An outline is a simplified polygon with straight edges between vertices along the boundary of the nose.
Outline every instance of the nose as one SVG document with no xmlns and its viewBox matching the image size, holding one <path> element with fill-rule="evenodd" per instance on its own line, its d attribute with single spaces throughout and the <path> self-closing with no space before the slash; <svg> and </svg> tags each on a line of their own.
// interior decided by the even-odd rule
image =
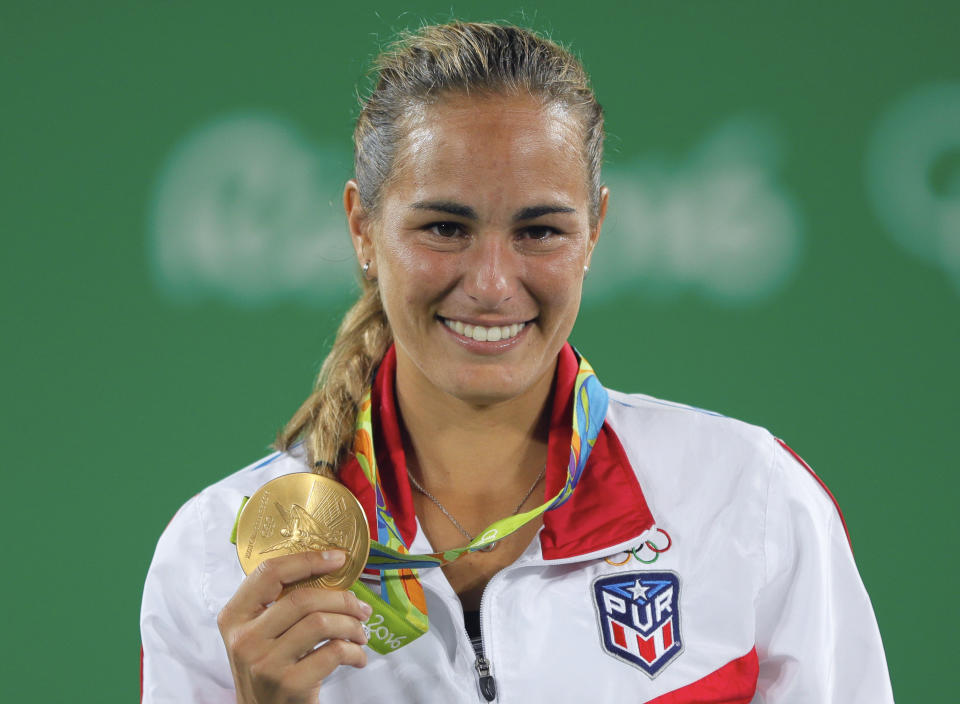
<svg viewBox="0 0 960 704">
<path fill-rule="evenodd" d="M 479 237 L 466 258 L 466 269 L 464 277 L 464 290 L 471 299 L 485 309 L 495 309 L 513 297 L 518 278 L 518 255 L 510 245 L 506 238 L 496 237 Z"/>
</svg>

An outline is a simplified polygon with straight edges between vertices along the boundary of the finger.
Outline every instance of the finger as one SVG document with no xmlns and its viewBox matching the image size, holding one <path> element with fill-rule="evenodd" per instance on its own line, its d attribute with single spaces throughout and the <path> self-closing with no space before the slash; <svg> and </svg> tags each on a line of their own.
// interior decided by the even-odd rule
<svg viewBox="0 0 960 704">
<path fill-rule="evenodd" d="M 338 639 L 361 645 L 366 644 L 367 639 L 360 621 L 354 617 L 341 614 L 321 612 L 312 612 L 296 623 L 274 642 L 273 653 L 281 662 L 295 662 L 307 654 L 323 641 Z"/>
<path fill-rule="evenodd" d="M 326 574 L 335 570 L 344 564 L 346 557 L 344 552 L 337 550 L 328 551 L 310 551 L 272 558 L 261 563 L 244 580 L 226 607 L 231 613 L 236 612 L 241 619 L 246 620 L 260 613 L 265 606 L 277 600 L 280 596 L 284 587 L 311 577 Z"/>
<path fill-rule="evenodd" d="M 350 617 L 358 621 L 365 621 L 372 613 L 370 606 L 360 600 L 351 592 L 304 587 L 290 591 L 257 617 L 257 622 L 254 627 L 263 638 L 276 638 L 285 632 L 310 614 L 317 613 L 339 614 Z"/>
<path fill-rule="evenodd" d="M 289 681 L 292 685 L 305 690 L 318 684 L 327 677 L 340 665 L 344 665 L 361 668 L 367 664 L 367 656 L 363 646 L 343 640 L 331 640 L 307 655 L 296 664 L 288 673 Z"/>
</svg>

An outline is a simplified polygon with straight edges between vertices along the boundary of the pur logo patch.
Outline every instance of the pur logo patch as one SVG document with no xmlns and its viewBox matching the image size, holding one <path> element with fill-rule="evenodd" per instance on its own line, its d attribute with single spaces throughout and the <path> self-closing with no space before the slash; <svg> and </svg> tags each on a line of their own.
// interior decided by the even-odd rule
<svg viewBox="0 0 960 704">
<path fill-rule="evenodd" d="M 679 599 L 679 578 L 674 572 L 659 572 L 637 572 L 619 573 L 597 579 L 593 584 L 595 605 L 597 612 L 602 645 L 606 653 L 640 669 L 653 679 L 683 650 L 680 626 Z"/>
</svg>

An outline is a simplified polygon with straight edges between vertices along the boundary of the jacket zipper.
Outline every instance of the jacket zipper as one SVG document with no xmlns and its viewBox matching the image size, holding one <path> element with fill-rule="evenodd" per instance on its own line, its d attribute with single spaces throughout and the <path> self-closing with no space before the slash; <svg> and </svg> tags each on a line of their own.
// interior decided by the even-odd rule
<svg viewBox="0 0 960 704">
<path fill-rule="evenodd" d="M 492 664 L 489 659 L 485 656 L 483 641 L 482 625 L 480 625 L 480 637 L 475 641 L 471 637 L 465 626 L 464 633 L 474 652 L 475 658 L 474 668 L 477 674 L 479 688 L 482 695 L 487 702 L 493 702 L 496 698 L 496 682 L 492 672 Z M 480 611 L 482 612 L 483 606 L 483 595 L 481 599 Z"/>
<path fill-rule="evenodd" d="M 483 638 L 483 615 L 489 587 L 494 580 L 505 571 L 514 566 L 509 565 L 492 577 L 481 595 L 480 604 L 478 612 L 479 636 L 475 642 L 471 637 L 464 626 L 464 632 L 474 651 L 475 657 L 474 669 L 476 670 L 480 692 L 487 702 L 493 702 L 497 697 L 497 684 L 492 672 L 492 662 L 486 657 Z"/>
<path fill-rule="evenodd" d="M 496 683 L 494 678 L 491 673 L 489 661 L 483 656 L 482 641 L 478 650 L 475 668 L 477 671 L 480 690 L 486 701 L 491 702 L 496 698 Z"/>
</svg>

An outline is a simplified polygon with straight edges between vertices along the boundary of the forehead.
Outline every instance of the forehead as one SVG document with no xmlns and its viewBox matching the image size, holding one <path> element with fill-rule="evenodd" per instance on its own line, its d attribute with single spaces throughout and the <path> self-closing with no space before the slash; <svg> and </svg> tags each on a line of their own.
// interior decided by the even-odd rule
<svg viewBox="0 0 960 704">
<path fill-rule="evenodd" d="M 434 104 L 424 106 L 408 119 L 409 126 L 396 158 L 394 176 L 386 193 L 408 198 L 439 195 L 437 191 L 448 191 L 450 196 L 469 194 L 476 201 L 490 200 L 503 201 L 508 195 L 512 201 L 531 198 L 562 197 L 568 201 L 587 198 L 587 179 L 581 126 L 567 109 L 557 104 L 546 104 L 529 96 L 447 96 Z"/>
</svg>

